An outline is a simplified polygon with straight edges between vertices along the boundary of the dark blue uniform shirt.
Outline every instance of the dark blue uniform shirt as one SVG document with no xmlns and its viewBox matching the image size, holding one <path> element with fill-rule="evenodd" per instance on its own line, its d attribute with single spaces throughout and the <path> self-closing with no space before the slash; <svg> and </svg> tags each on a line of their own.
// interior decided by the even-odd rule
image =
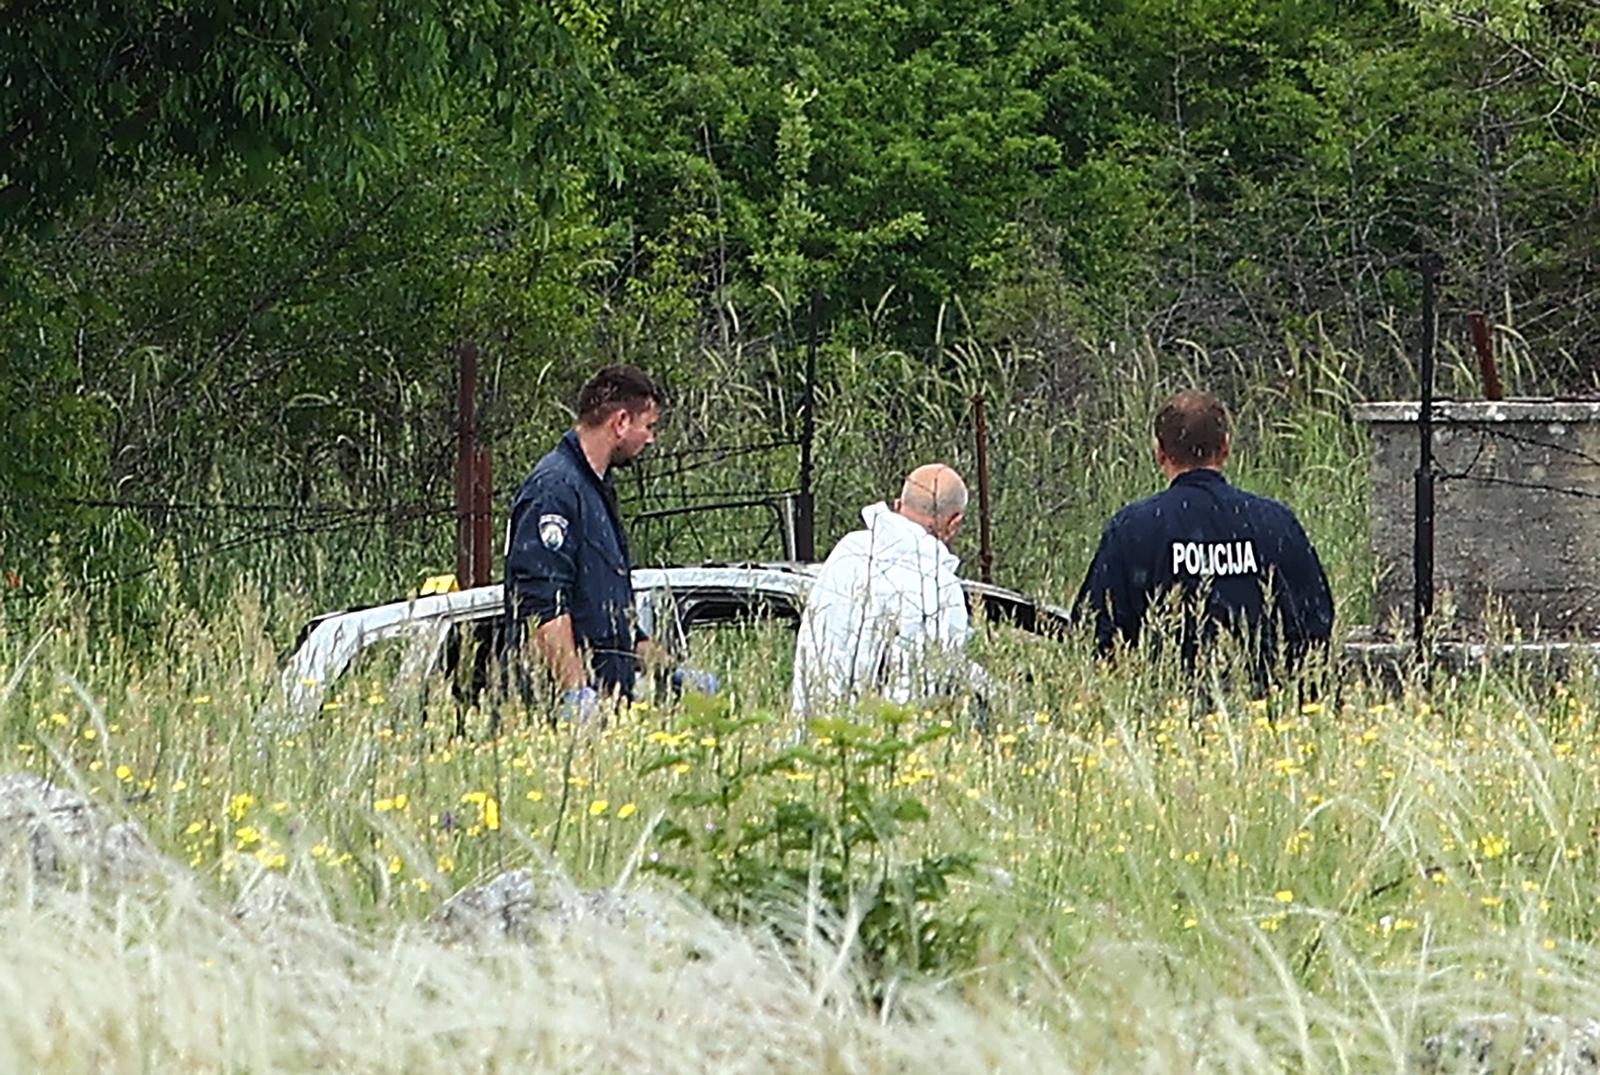
<svg viewBox="0 0 1600 1075">
<path fill-rule="evenodd" d="M 512 502 L 505 560 L 506 643 L 510 653 L 521 647 L 527 621 L 541 624 L 570 613 L 575 643 L 591 663 L 597 689 L 631 691 L 635 679 L 636 645 L 641 637 L 635 624 L 630 555 L 611 480 L 597 476 L 582 451 L 575 431 L 569 431 L 555 448 L 540 460 Z"/>
<path fill-rule="evenodd" d="M 1332 635 L 1333 605 L 1326 577 L 1315 550 L 1292 511 L 1282 503 L 1235 488 L 1217 470 L 1197 469 L 1177 475 L 1167 490 L 1123 508 L 1107 525 L 1074 607 L 1081 620 L 1092 619 L 1100 651 L 1109 653 L 1120 639 L 1132 645 L 1153 602 L 1174 589 L 1181 589 L 1183 657 L 1192 663 L 1201 644 L 1223 627 L 1243 635 L 1255 649 L 1260 676 L 1280 653 L 1291 662 L 1297 661 L 1311 644 L 1324 642 Z"/>
</svg>

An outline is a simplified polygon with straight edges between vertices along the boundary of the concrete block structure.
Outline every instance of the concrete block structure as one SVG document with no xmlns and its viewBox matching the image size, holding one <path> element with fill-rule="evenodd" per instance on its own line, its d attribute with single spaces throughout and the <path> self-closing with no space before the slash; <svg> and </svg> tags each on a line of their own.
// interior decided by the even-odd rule
<svg viewBox="0 0 1600 1075">
<path fill-rule="evenodd" d="M 1529 639 L 1600 640 L 1600 401 L 1510 400 L 1494 402 L 1437 402 L 1434 411 L 1434 453 L 1437 471 L 1434 581 L 1440 607 L 1453 604 L 1456 619 L 1444 629 L 1458 639 L 1482 636 L 1486 610 L 1499 609 Z M 1371 435 L 1371 543 L 1380 574 L 1374 616 L 1381 627 L 1397 616 L 1409 626 L 1413 602 L 1414 476 L 1419 457 L 1418 402 L 1381 402 L 1355 406 L 1353 418 L 1368 425 Z"/>
</svg>

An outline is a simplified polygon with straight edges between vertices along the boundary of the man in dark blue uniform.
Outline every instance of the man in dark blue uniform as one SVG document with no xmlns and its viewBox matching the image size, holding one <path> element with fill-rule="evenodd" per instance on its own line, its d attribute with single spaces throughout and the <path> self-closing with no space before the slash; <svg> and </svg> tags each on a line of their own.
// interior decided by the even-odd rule
<svg viewBox="0 0 1600 1075">
<path fill-rule="evenodd" d="M 563 698 L 568 717 L 586 717 L 598 714 L 601 698 L 625 698 L 633 688 L 637 664 L 650 645 L 635 623 L 630 555 L 611 475 L 613 468 L 630 463 L 653 442 L 664 394 L 648 374 L 627 365 L 602 368 L 581 389 L 577 403 L 578 424 L 538 463 L 511 503 L 504 579 L 507 659 L 519 661 L 530 646 L 541 656 Z"/>
<path fill-rule="evenodd" d="M 1334 615 L 1330 590 L 1318 556 L 1293 512 L 1280 502 L 1236 489 L 1221 474 L 1231 449 L 1228 413 L 1220 401 L 1202 392 L 1179 392 L 1163 405 L 1154 422 L 1155 458 L 1171 485 L 1165 491 L 1124 508 L 1108 523 L 1075 605 L 1079 618 L 1092 622 L 1102 654 L 1137 641 L 1151 607 L 1170 593 L 1179 606 L 1180 638 L 1185 666 L 1191 668 L 1202 647 L 1223 628 L 1243 639 L 1254 657 L 1254 678 L 1263 680 L 1280 660 L 1292 667 L 1314 646 L 1328 642 Z"/>
</svg>

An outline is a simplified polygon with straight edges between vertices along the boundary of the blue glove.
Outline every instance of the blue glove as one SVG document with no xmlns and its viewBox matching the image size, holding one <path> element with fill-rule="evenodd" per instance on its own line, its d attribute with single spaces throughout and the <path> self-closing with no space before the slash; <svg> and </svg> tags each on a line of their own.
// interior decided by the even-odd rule
<svg viewBox="0 0 1600 1075">
<path fill-rule="evenodd" d="M 600 698 L 598 693 L 592 686 L 586 686 L 569 689 L 563 692 L 556 714 L 557 720 L 562 722 L 589 723 L 595 720 L 600 714 Z"/>
<path fill-rule="evenodd" d="M 710 695 L 718 694 L 721 688 L 720 679 L 715 673 L 705 670 L 686 667 L 679 667 L 673 671 L 671 678 L 672 687 L 679 692 L 689 691 Z"/>
</svg>

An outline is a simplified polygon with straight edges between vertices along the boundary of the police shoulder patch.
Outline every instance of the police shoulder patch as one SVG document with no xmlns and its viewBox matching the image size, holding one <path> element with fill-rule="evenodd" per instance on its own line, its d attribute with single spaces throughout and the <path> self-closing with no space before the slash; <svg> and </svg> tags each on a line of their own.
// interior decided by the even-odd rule
<svg viewBox="0 0 1600 1075">
<path fill-rule="evenodd" d="M 539 523 L 539 531 L 540 539 L 544 546 L 552 551 L 558 550 L 564 545 L 569 524 L 568 518 L 558 514 L 545 514 L 540 516 Z"/>
</svg>

